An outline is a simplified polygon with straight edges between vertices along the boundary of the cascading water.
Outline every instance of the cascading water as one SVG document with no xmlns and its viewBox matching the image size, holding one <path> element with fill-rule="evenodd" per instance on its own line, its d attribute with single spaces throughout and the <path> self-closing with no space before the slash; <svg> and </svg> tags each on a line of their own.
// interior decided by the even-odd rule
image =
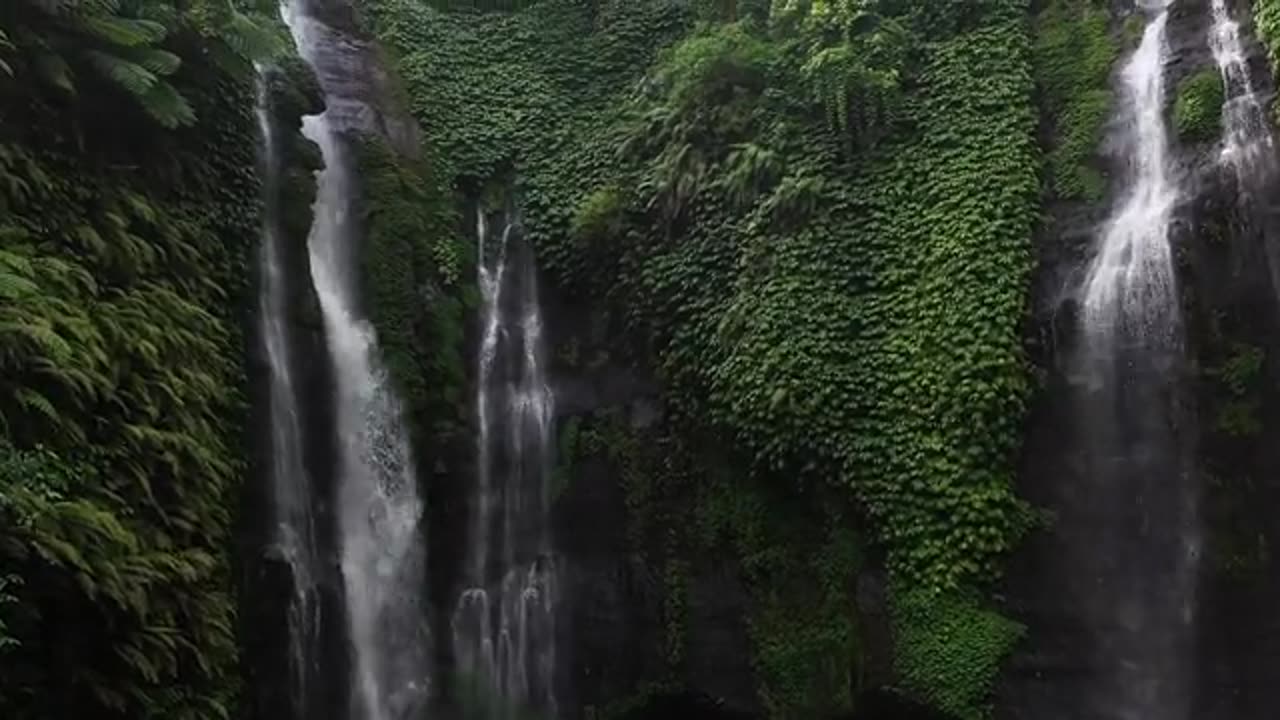
<svg viewBox="0 0 1280 720">
<path fill-rule="evenodd" d="M 556 571 L 548 530 L 553 397 L 546 379 L 542 322 L 533 256 L 510 212 L 496 234 L 482 209 L 477 219 L 479 285 L 483 296 L 481 339 L 478 362 L 477 412 L 479 425 L 478 468 L 471 527 L 467 586 L 457 602 L 452 623 L 455 658 L 464 693 L 489 717 L 510 718 L 528 710 L 554 718 L 556 711 L 554 684 Z"/>
<path fill-rule="evenodd" d="M 1188 454 L 1177 374 L 1182 365 L 1181 323 L 1170 236 L 1179 188 L 1172 169 L 1165 122 L 1166 96 L 1165 66 L 1169 55 L 1167 28 L 1171 0 L 1139 5 L 1148 20 L 1139 46 L 1120 71 L 1119 111 L 1123 165 L 1118 206 L 1102 229 L 1099 246 L 1082 287 L 1081 340 L 1076 369 L 1084 375 L 1074 398 L 1084 476 L 1065 501 L 1077 516 L 1068 518 L 1082 534 L 1071 537 L 1065 551 L 1080 615 L 1093 633 L 1089 665 L 1094 671 L 1084 716 L 1125 720 L 1184 720 L 1189 713 L 1199 548 L 1198 489 Z"/>
<path fill-rule="evenodd" d="M 265 70 L 260 68 L 257 112 L 261 136 L 261 159 L 264 181 L 265 210 L 259 261 L 260 275 L 259 321 L 262 346 L 269 368 L 270 472 L 275 526 L 272 535 L 272 548 L 290 567 L 293 592 L 288 607 L 290 694 L 296 713 L 305 717 L 309 680 L 316 670 L 320 607 L 316 592 L 319 572 L 314 519 L 312 512 L 312 485 L 303 461 L 302 436 L 289 341 L 284 270 L 281 259 L 279 209 L 280 158 L 267 96 Z"/>
<path fill-rule="evenodd" d="M 423 513 L 406 431 L 397 398 L 379 361 L 375 332 L 357 312 L 354 246 L 359 237 L 354 206 L 356 171 L 341 133 L 349 128 L 335 126 L 329 112 L 304 118 L 303 134 L 319 146 L 323 160 L 308 247 L 312 278 L 323 318 L 334 374 L 337 457 L 336 523 L 351 653 L 351 720 L 404 720 L 417 716 L 429 693 L 428 638 L 423 607 L 425 551 L 420 523 Z M 289 4 L 284 14 L 302 56 L 314 67 L 346 51 L 318 21 Z M 325 84 L 326 107 L 342 106 L 347 99 L 336 95 Z"/>
<path fill-rule="evenodd" d="M 1221 75 L 1224 88 L 1222 161 L 1230 166 L 1241 183 L 1240 192 L 1247 197 L 1251 187 L 1248 181 L 1264 172 L 1270 172 L 1274 163 L 1274 143 L 1265 109 L 1256 92 L 1242 43 L 1239 23 L 1233 19 L 1225 0 L 1212 0 L 1213 24 L 1210 33 L 1209 44 Z"/>
<path fill-rule="evenodd" d="M 1277 167 L 1274 138 L 1264 105 L 1256 90 L 1243 45 L 1239 23 L 1233 19 L 1225 0 L 1212 0 L 1213 22 L 1210 33 L 1209 44 L 1222 79 L 1225 101 L 1223 105 L 1221 162 L 1230 169 L 1236 184 L 1237 209 L 1248 229 L 1259 235 L 1267 260 L 1274 292 L 1280 299 L 1280 249 L 1272 240 L 1280 231 L 1268 207 L 1276 187 Z"/>
<path fill-rule="evenodd" d="M 1164 67 L 1168 54 L 1167 25 L 1169 0 L 1165 0 L 1147 25 L 1141 43 L 1121 72 L 1121 101 L 1125 112 L 1130 176 L 1122 202 L 1103 233 L 1101 246 L 1090 268 L 1084 291 L 1084 324 L 1092 343 L 1110 344 L 1122 333 L 1162 343 L 1177 325 L 1176 296 L 1169 231 L 1177 190 L 1170 173 L 1168 143 L 1164 117 L 1165 103 Z"/>
</svg>

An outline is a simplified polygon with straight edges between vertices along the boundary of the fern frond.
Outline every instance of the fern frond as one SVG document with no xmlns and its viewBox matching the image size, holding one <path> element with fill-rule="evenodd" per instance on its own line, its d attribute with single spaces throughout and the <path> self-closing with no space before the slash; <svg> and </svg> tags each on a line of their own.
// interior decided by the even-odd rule
<svg viewBox="0 0 1280 720">
<path fill-rule="evenodd" d="M 89 50 L 84 53 L 97 71 L 133 95 L 142 98 L 159 82 L 157 76 L 145 68 L 122 57 L 97 50 Z"/>
<path fill-rule="evenodd" d="M 153 48 L 133 48 L 126 50 L 125 57 L 160 77 L 172 75 L 181 67 L 182 61 L 178 55 L 165 50 Z"/>
<path fill-rule="evenodd" d="M 233 10 L 215 34 L 228 49 L 244 63 L 262 62 L 279 55 L 285 45 L 282 37 L 265 17 L 260 20 L 240 12 Z"/>
<path fill-rule="evenodd" d="M 61 55 L 51 52 L 41 52 L 35 57 L 34 66 L 38 74 L 44 81 L 69 94 L 75 94 L 75 88 L 73 79 L 74 75 L 70 66 Z"/>
<path fill-rule="evenodd" d="M 144 109 L 156 120 L 166 127 L 173 128 L 192 125 L 197 119 L 195 111 L 186 99 L 171 85 L 165 82 L 158 82 L 142 97 Z"/>
<path fill-rule="evenodd" d="M 18 388 L 14 394 L 14 399 L 18 405 L 41 416 L 56 427 L 63 425 L 63 420 L 54 406 L 44 395 L 28 388 Z"/>
<path fill-rule="evenodd" d="M 0 28 L 0 53 L 11 52 L 16 49 L 4 31 Z M 0 72 L 12 77 L 14 74 L 12 67 L 0 56 Z"/>
<path fill-rule="evenodd" d="M 109 15 L 96 15 L 82 18 L 77 23 L 86 33 L 112 44 L 130 48 L 140 47 L 160 42 L 167 36 L 168 32 L 164 25 L 149 20 L 129 18 Z"/>
<path fill-rule="evenodd" d="M 45 318 L 29 317 L 21 322 L 0 320 L 0 338 L 4 338 L 6 343 L 17 341 L 24 339 L 33 345 L 37 352 L 50 356 L 58 361 L 64 361 L 71 357 L 73 351 L 71 347 L 53 328 Z"/>
</svg>

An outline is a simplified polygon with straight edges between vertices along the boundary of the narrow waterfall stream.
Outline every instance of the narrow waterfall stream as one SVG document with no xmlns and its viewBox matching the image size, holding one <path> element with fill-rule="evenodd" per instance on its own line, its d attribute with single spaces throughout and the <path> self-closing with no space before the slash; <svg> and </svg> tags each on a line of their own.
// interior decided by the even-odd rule
<svg viewBox="0 0 1280 720">
<path fill-rule="evenodd" d="M 1209 44 L 1222 79 L 1225 99 L 1222 114 L 1222 144 L 1220 160 L 1231 172 L 1235 181 L 1236 208 L 1247 230 L 1256 237 L 1266 258 L 1274 294 L 1280 300 L 1280 248 L 1275 240 L 1280 240 L 1280 229 L 1268 207 L 1276 190 L 1277 170 L 1275 143 L 1266 109 L 1256 89 L 1243 44 L 1239 22 L 1233 18 L 1225 0 L 1212 0 L 1213 24 L 1210 31 Z"/>
<path fill-rule="evenodd" d="M 288 607 L 290 695 L 293 707 L 300 714 L 306 714 L 310 681 L 316 667 L 320 605 L 315 591 L 319 572 L 312 502 L 313 488 L 303 460 L 301 421 L 293 376 L 293 365 L 288 325 L 279 213 L 280 158 L 275 129 L 268 104 L 265 70 L 260 68 L 257 115 L 260 129 L 265 206 L 259 262 L 260 280 L 259 316 L 260 338 L 269 369 L 268 411 L 270 418 L 270 478 L 275 522 L 272 535 L 273 548 L 290 567 L 293 588 Z"/>
<path fill-rule="evenodd" d="M 477 364 L 478 461 L 465 589 L 458 600 L 452 622 L 454 650 L 459 674 L 467 698 L 491 718 L 513 718 L 528 710 L 553 718 L 557 709 L 554 685 L 555 651 L 556 570 L 548 530 L 552 444 L 553 397 L 545 373 L 545 350 L 534 258 L 512 209 L 500 214 L 501 222 L 492 226 L 483 210 L 477 211 L 478 281 L 483 300 L 481 338 Z"/>
<path fill-rule="evenodd" d="M 355 199 L 356 168 L 342 133 L 351 128 L 335 125 L 329 113 L 304 118 L 303 134 L 319 146 L 323 160 L 308 247 L 313 283 L 319 302 L 334 370 L 334 407 L 338 463 L 335 501 L 340 563 L 351 655 L 351 720 L 404 720 L 417 717 L 429 694 L 429 641 L 424 606 L 425 550 L 421 525 L 423 509 L 400 405 L 380 360 L 374 329 L 358 312 L 355 247 L 359 240 Z M 288 5 L 284 14 L 304 59 L 314 67 L 346 49 L 296 5 Z M 334 94 L 321 75 L 328 108 L 341 107 L 347 99 Z"/>
<path fill-rule="evenodd" d="M 1172 1 L 1139 4 L 1138 11 L 1147 16 L 1141 43 L 1120 70 L 1117 111 L 1121 136 L 1118 204 L 1100 232 L 1098 247 L 1082 287 L 1081 339 L 1077 357 L 1076 421 L 1083 464 L 1081 486 L 1075 489 L 1078 517 L 1071 522 L 1090 529 L 1073 540 L 1068 568 L 1074 574 L 1081 615 L 1093 635 L 1090 665 L 1095 671 L 1084 716 L 1122 720 L 1183 720 L 1188 717 L 1194 668 L 1192 652 L 1200 539 L 1197 480 L 1192 472 L 1177 373 L 1183 365 L 1181 320 L 1170 236 L 1180 190 L 1172 169 L 1166 122 L 1167 99 L 1165 69 L 1170 55 L 1167 28 Z"/>
<path fill-rule="evenodd" d="M 1255 89 L 1243 47 L 1239 23 L 1233 18 L 1225 0 L 1212 0 L 1213 25 L 1210 32 L 1209 44 L 1221 75 L 1224 88 L 1222 160 L 1230 166 L 1240 182 L 1240 201 L 1248 203 L 1253 187 L 1252 180 L 1261 173 L 1270 172 L 1274 161 L 1274 143 L 1264 107 Z"/>
<path fill-rule="evenodd" d="M 1125 117 L 1129 177 L 1119 208 L 1108 222 L 1086 281 L 1084 295 L 1084 321 L 1091 343 L 1107 347 L 1122 334 L 1164 344 L 1177 324 L 1176 293 L 1168 234 L 1178 190 L 1170 175 L 1168 142 L 1164 116 L 1166 94 L 1164 68 L 1168 55 L 1168 0 L 1148 23 L 1138 48 L 1121 71 L 1120 99 Z"/>
</svg>

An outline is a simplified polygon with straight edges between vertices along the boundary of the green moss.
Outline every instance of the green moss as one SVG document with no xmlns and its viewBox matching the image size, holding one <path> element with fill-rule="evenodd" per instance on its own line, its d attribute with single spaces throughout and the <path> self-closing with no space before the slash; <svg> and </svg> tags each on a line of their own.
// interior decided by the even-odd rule
<svg viewBox="0 0 1280 720">
<path fill-rule="evenodd" d="M 552 472 L 551 485 L 551 495 L 553 502 L 567 491 L 576 471 L 576 465 L 580 454 L 581 436 L 581 419 L 577 417 L 572 417 L 560 424 L 557 442 L 556 465 Z"/>
<path fill-rule="evenodd" d="M 759 696 L 770 717 L 821 717 L 852 711 L 861 661 L 854 586 L 863 561 L 862 544 L 838 497 L 796 497 L 780 491 L 762 478 L 742 478 L 723 472 L 708 472 L 698 480 L 695 524 L 703 554 L 727 542 L 738 559 L 745 582 L 751 594 L 752 606 L 747 619 Z"/>
<path fill-rule="evenodd" d="M 1215 69 L 1206 68 L 1184 79 L 1178 84 L 1173 114 L 1174 126 L 1179 138 L 1185 142 L 1199 142 L 1213 140 L 1218 136 L 1221 128 L 1221 118 L 1224 93 L 1220 75 Z"/>
<path fill-rule="evenodd" d="M 1280 0 L 1253 0 L 1252 5 L 1255 30 L 1259 38 L 1268 49 L 1269 55 L 1273 69 L 1277 66 L 1277 59 L 1280 55 Z"/>
<path fill-rule="evenodd" d="M 1090 163 L 1101 139 L 1101 131 L 1108 117 L 1111 96 L 1109 75 L 1120 48 L 1109 32 L 1107 10 L 1103 4 L 1091 0 L 1051 0 L 1035 17 L 1035 70 L 1043 110 L 1054 130 L 1048 158 L 1050 185 L 1059 198 L 1098 202 L 1105 193 L 1104 180 Z M 1126 34 L 1133 31 L 1126 24 Z"/>
<path fill-rule="evenodd" d="M 570 227 L 572 234 L 585 244 L 594 241 L 606 241 L 622 232 L 624 227 L 627 198 L 618 187 L 604 187 L 594 191 L 585 197 L 576 210 Z"/>
<path fill-rule="evenodd" d="M 1206 369 L 1206 375 L 1217 380 L 1220 387 L 1216 429 L 1230 436 L 1241 438 L 1256 437 L 1263 431 L 1260 416 L 1263 389 L 1260 385 L 1265 361 L 1265 353 L 1261 348 L 1239 343 L 1233 343 L 1229 354 L 1219 365 Z"/>
<path fill-rule="evenodd" d="M 1236 472 L 1231 477 L 1208 475 L 1205 511 L 1208 532 L 1207 562 L 1214 571 L 1235 582 L 1254 583 L 1264 580 L 1271 554 L 1271 545 L 1264 530 L 1265 520 L 1259 523 L 1256 502 L 1259 486 L 1251 477 Z"/>
<path fill-rule="evenodd" d="M 428 457 L 462 427 L 467 399 L 465 391 L 466 373 L 463 357 L 465 308 L 464 263 L 469 262 L 471 252 L 457 232 L 451 194 L 429 170 L 426 160 L 400 157 L 380 139 L 365 136 L 354 141 L 362 185 L 362 205 L 366 234 L 359 254 L 369 315 L 378 333 L 384 363 L 401 392 L 419 452 Z"/>
<path fill-rule="evenodd" d="M 996 679 L 1000 663 L 1024 633 L 1023 627 L 982 606 L 973 598 L 954 594 L 937 596 L 921 590 L 895 587 L 891 599 L 892 617 L 897 651 L 895 667 L 904 688 L 930 701 L 935 706 L 964 720 L 981 720 L 992 715 L 988 697 Z"/>
</svg>

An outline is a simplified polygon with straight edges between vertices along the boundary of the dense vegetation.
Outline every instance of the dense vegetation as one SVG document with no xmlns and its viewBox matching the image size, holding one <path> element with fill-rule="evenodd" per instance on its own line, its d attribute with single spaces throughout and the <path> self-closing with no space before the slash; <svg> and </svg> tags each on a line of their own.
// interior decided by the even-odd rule
<svg viewBox="0 0 1280 720">
<path fill-rule="evenodd" d="M 1043 114 L 1052 126 L 1053 136 L 1048 155 L 1049 185 L 1055 197 L 1065 200 L 1099 201 L 1104 194 L 1105 184 L 1100 173 L 1090 160 L 1100 144 L 1102 128 L 1109 115 L 1111 68 L 1118 51 L 1118 44 L 1109 31 L 1106 4 L 1092 0 L 1053 0 L 1044 4 L 1035 17 L 1035 68 Z"/>
<path fill-rule="evenodd" d="M 1180 139 L 1189 143 L 1216 139 L 1220 133 L 1222 124 L 1221 119 L 1224 100 L 1224 89 L 1220 75 L 1215 69 L 1205 69 L 1186 78 L 1178 85 L 1173 114 L 1174 127 Z"/>
<path fill-rule="evenodd" d="M 239 684 L 229 555 L 231 523 L 245 456 L 240 440 L 243 405 L 243 307 L 249 252 L 259 221 L 252 61 L 277 47 L 276 34 L 250 8 L 214 1 L 120 0 L 65 2 L 18 0 L 0 6 L 0 256 L 0 635 L 0 715 L 9 718 L 227 718 L 235 711 Z"/>
<path fill-rule="evenodd" d="M 563 290 L 594 304 L 626 346 L 642 352 L 664 381 L 674 435 L 702 438 L 701 448 L 668 437 L 632 439 L 604 418 L 586 418 L 585 444 L 606 448 L 627 470 L 639 513 L 695 512 L 703 533 L 661 541 L 657 571 L 677 597 L 698 542 L 729 541 L 759 602 L 751 622 L 762 701 L 778 718 L 847 707 L 860 653 L 851 589 L 863 553 L 853 527 L 886 557 L 892 584 L 899 672 L 905 687 L 962 716 L 980 717 L 997 664 L 1018 634 L 1018 627 L 982 606 L 982 591 L 1031 519 L 1011 490 L 1011 465 L 1027 391 L 1019 335 L 1039 190 L 1031 38 L 1025 2 L 700 3 L 689 13 L 677 3 L 544 1 L 513 13 L 446 12 L 418 0 L 364 3 L 376 32 L 393 51 L 439 171 L 472 193 L 511 173 L 542 263 Z M 1097 84 L 1110 59 L 1063 85 L 1064 105 Z M 734 476 L 720 479 L 704 447 L 723 447 Z M 678 635 L 678 601 L 666 615 Z M 677 675 L 679 638 L 668 641 Z M 664 459 L 642 457 L 650 447 L 663 447 Z"/>
<path fill-rule="evenodd" d="M 367 307 L 408 409 L 426 477 L 464 471 L 445 463 L 450 446 L 467 444 L 466 319 L 477 301 L 466 213 L 512 186 L 554 297 L 588 307 L 593 334 L 554 348 L 555 362 L 570 370 L 624 363 L 661 382 L 664 421 L 640 428 L 611 410 L 575 417 L 560 427 L 558 480 L 569 486 L 582 459 L 604 461 L 625 493 L 630 560 L 660 586 L 663 668 L 613 696 L 593 698 L 604 716 L 681 685 L 688 670 L 688 603 L 695 574 L 723 560 L 749 592 L 746 622 L 759 703 L 774 718 L 808 718 L 853 708 L 873 656 L 857 582 L 869 577 L 886 590 L 892 672 L 899 689 L 966 720 L 986 717 L 997 669 L 1023 631 L 991 599 L 1007 556 L 1036 519 L 1013 491 L 1013 465 L 1031 385 L 1020 338 L 1036 228 L 1045 202 L 1097 203 L 1107 189 L 1096 155 L 1110 107 L 1109 74 L 1126 37 L 1098 0 L 355 0 L 403 80 L 403 101 L 427 133 L 421 155 L 400 155 L 377 137 L 349 138 L 359 166 L 365 239 L 360 256 Z M 0 9 L 0 622 L 0 713 L 5 717 L 230 718 L 240 695 L 230 551 L 236 493 L 244 474 L 245 332 L 252 248 L 261 222 L 252 64 L 281 47 L 273 0 L 7 0 Z M 1209 70 L 1177 87 L 1172 119 L 1183 142 L 1212 140 L 1219 131 L 1223 86 Z M 1235 404 L 1222 412 L 1223 432 L 1257 434 L 1249 399 L 1261 359 L 1243 349 L 1221 372 Z M 1272 47 L 1280 35 L 1280 1 L 1255 0 L 1256 26 Z M 286 204 L 305 205 L 306 168 L 298 168 Z M 292 208 L 290 236 L 305 234 L 303 214 Z"/>
</svg>

